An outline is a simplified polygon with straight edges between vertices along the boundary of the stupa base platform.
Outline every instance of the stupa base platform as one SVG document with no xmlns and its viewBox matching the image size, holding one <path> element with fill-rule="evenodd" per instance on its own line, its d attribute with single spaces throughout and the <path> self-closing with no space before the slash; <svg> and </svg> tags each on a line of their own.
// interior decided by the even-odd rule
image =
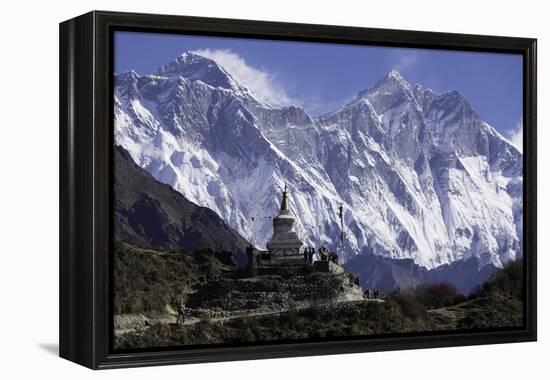
<svg viewBox="0 0 550 380">
<path fill-rule="evenodd" d="M 280 255 L 273 255 L 266 253 L 261 255 L 260 266 L 300 266 L 309 265 L 305 261 L 303 255 L 288 255 L 284 256 Z"/>
</svg>

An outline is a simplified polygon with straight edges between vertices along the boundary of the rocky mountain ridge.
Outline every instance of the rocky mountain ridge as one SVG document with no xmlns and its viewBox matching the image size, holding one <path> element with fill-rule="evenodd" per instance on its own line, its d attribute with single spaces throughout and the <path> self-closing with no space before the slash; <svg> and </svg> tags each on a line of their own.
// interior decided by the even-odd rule
<svg viewBox="0 0 550 380">
<path fill-rule="evenodd" d="M 212 210 L 244 237 L 262 248 L 272 233 L 270 217 L 276 214 L 282 186 L 287 183 L 290 189 L 291 208 L 298 217 L 298 231 L 307 245 L 334 247 L 340 232 L 336 210 L 341 203 L 345 210 L 346 247 L 343 256 L 347 260 L 358 254 L 375 255 L 393 259 L 411 259 L 417 264 L 428 269 L 476 257 L 480 268 L 489 265 L 500 267 L 507 261 L 522 257 L 522 155 L 493 128 L 483 121 L 456 90 L 440 94 L 418 85 L 412 86 L 395 70 L 373 86 L 361 92 L 351 102 L 314 120 L 297 106 L 275 108 L 260 100 L 213 60 L 188 52 L 151 75 L 142 76 L 132 71 L 115 76 L 115 142 L 127 150 L 135 162 L 161 182 L 168 184 L 190 201 Z"/>
</svg>

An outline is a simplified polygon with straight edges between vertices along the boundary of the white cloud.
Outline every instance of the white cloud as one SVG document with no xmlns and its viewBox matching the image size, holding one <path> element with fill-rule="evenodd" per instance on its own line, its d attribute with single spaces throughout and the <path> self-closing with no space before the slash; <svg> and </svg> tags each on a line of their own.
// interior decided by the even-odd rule
<svg viewBox="0 0 550 380">
<path fill-rule="evenodd" d="M 397 62 L 393 65 L 393 69 L 402 72 L 414 66 L 418 63 L 419 59 L 418 53 L 411 51 L 403 52 L 403 50 L 400 50 L 399 53 L 395 54 L 395 58 Z"/>
<path fill-rule="evenodd" d="M 523 119 L 521 118 L 516 124 L 515 128 L 509 131 L 509 140 L 513 146 L 514 145 L 520 152 L 522 152 L 523 146 Z"/>
<path fill-rule="evenodd" d="M 228 49 L 201 49 L 193 52 L 195 53 L 214 60 L 238 82 L 246 87 L 259 98 L 271 105 L 279 107 L 298 103 L 297 101 L 288 96 L 281 85 L 276 82 L 275 75 L 264 70 L 260 70 L 251 66 L 239 55 Z"/>
</svg>

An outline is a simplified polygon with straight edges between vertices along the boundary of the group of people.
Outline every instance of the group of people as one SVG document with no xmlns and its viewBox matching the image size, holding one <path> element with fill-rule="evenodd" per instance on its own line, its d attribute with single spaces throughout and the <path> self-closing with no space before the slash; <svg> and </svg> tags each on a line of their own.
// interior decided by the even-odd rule
<svg viewBox="0 0 550 380">
<path fill-rule="evenodd" d="M 319 259 L 322 261 L 330 261 L 338 265 L 338 255 L 334 252 L 327 249 L 322 245 L 319 250 Z M 305 247 L 303 251 L 304 262 L 307 264 L 312 264 L 314 256 L 316 251 L 314 247 Z"/>
<path fill-rule="evenodd" d="M 329 251 L 323 246 L 322 245 L 319 251 L 320 255 L 320 260 L 323 261 L 329 261 L 338 264 L 338 255 L 333 251 Z"/>
<path fill-rule="evenodd" d="M 366 289 L 364 293 L 364 298 L 367 299 L 378 299 L 380 294 L 379 288 L 378 290 L 377 288 L 372 289 L 368 288 L 370 289 Z"/>
<path fill-rule="evenodd" d="M 313 262 L 313 257 L 315 253 L 315 248 L 313 247 L 305 247 L 303 252 L 304 262 L 307 264 L 312 264 Z"/>
</svg>

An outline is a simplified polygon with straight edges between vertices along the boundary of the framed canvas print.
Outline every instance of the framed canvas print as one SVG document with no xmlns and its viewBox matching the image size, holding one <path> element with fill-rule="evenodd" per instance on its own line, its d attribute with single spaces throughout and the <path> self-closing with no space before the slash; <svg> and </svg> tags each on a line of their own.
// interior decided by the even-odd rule
<svg viewBox="0 0 550 380">
<path fill-rule="evenodd" d="M 107 12 L 92 12 L 60 24 L 60 356 L 92 368 L 102 368 L 249 359 L 527 341 L 536 340 L 536 40 L 532 39 Z"/>
</svg>

